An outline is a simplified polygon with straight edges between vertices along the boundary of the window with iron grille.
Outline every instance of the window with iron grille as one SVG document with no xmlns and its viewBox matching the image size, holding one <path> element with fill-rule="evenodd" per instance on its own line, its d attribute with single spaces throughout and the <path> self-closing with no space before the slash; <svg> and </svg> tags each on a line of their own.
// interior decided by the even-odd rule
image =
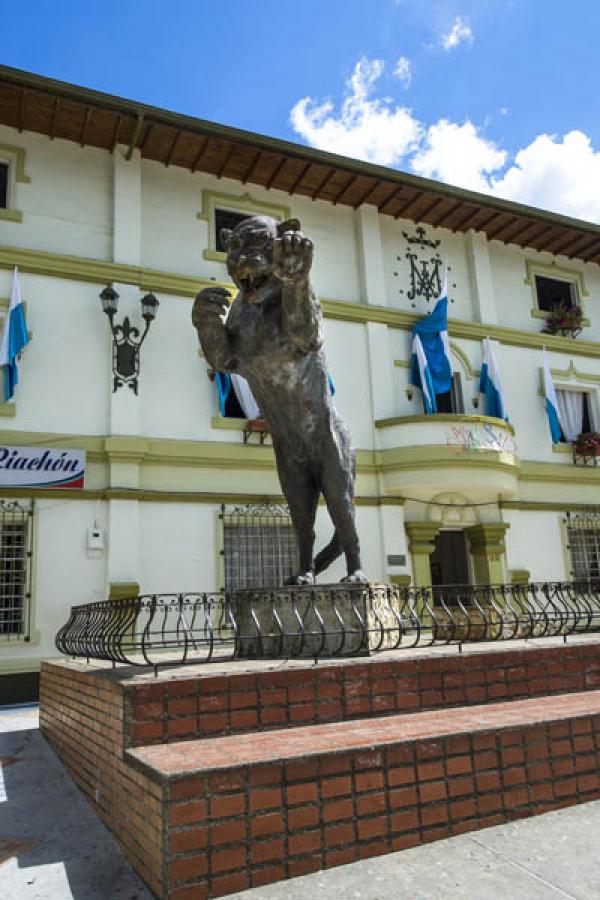
<svg viewBox="0 0 600 900">
<path fill-rule="evenodd" d="M 591 580 L 600 578 L 600 512 L 598 513 L 586 513 L 567 516 L 567 534 L 568 548 L 570 553 L 572 578 L 576 580 Z"/>
<path fill-rule="evenodd" d="M 287 507 L 268 505 L 249 505 L 228 510 L 222 506 L 224 572 L 225 590 L 230 591 L 243 588 L 280 587 L 287 577 L 297 572 L 299 563 L 296 538 Z"/>
<path fill-rule="evenodd" d="M 29 620 L 31 591 L 32 527 L 33 504 L 27 505 L 17 501 L 0 501 L 0 634 L 9 638 L 29 638 L 30 624 Z"/>
</svg>

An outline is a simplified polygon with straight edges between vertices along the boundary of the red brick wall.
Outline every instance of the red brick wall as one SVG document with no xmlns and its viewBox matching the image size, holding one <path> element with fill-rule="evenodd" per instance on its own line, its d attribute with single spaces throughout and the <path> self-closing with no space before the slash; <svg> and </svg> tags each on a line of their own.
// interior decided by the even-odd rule
<svg viewBox="0 0 600 900">
<path fill-rule="evenodd" d="M 133 768 L 123 760 L 123 695 L 121 686 L 101 677 L 94 677 L 59 664 L 43 663 L 40 685 L 40 726 L 44 735 L 68 769 L 71 776 L 93 805 L 100 817 L 119 839 L 130 862 L 156 894 L 160 895 L 163 878 L 162 850 L 163 846 L 163 788 Z"/>
<path fill-rule="evenodd" d="M 439 658 L 372 659 L 358 663 L 350 660 L 286 670 L 159 680 L 154 684 L 126 688 L 126 746 L 130 747 L 199 738 L 382 715 L 588 690 L 600 686 L 600 645 L 571 646 L 517 650 L 492 650 L 482 653 L 458 655 L 454 649 Z"/>
<path fill-rule="evenodd" d="M 598 754 L 600 750 L 600 715 L 549 724 L 399 743 L 370 750 L 325 753 L 301 760 L 241 767 L 171 782 L 169 794 L 167 859 L 170 900 L 197 900 L 224 894 L 520 818 L 599 797 Z M 379 742 L 375 727 L 372 744 Z"/>
</svg>

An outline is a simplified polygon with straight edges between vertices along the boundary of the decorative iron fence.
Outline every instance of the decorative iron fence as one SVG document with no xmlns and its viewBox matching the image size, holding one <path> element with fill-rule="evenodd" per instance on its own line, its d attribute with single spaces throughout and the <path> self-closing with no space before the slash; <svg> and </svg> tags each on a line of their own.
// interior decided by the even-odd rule
<svg viewBox="0 0 600 900">
<path fill-rule="evenodd" d="M 73 607 L 68 621 L 56 636 L 58 651 L 71 656 L 136 665 L 155 666 L 255 659 L 324 658 L 364 655 L 389 650 L 471 642 L 505 641 L 592 633 L 600 631 L 600 580 L 594 581 L 534 583 L 523 585 L 447 586 L 404 588 L 380 585 L 342 585 L 210 593 L 189 593 L 148 595 Z"/>
</svg>

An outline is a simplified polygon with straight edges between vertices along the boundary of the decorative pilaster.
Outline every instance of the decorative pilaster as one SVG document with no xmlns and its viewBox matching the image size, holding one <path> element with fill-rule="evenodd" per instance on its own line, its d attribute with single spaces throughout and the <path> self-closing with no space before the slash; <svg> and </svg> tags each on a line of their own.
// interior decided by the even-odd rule
<svg viewBox="0 0 600 900">
<path fill-rule="evenodd" d="M 502 522 L 482 523 L 466 529 L 466 534 L 469 540 L 471 552 L 473 557 L 475 580 L 475 584 L 496 584 L 504 582 L 504 576 L 503 557 L 505 553 L 505 547 L 504 536 L 510 525 Z"/>
<path fill-rule="evenodd" d="M 470 271 L 474 307 L 477 320 L 489 324 L 497 324 L 497 316 L 489 253 L 489 244 L 485 234 L 469 230 L 465 235 L 468 262 Z"/>
<path fill-rule="evenodd" d="M 431 522 L 406 522 L 405 527 L 409 542 L 409 549 L 412 558 L 413 584 L 419 587 L 426 587 L 431 586 L 431 578 L 430 557 L 435 549 L 435 539 L 441 528 L 441 523 Z"/>
</svg>

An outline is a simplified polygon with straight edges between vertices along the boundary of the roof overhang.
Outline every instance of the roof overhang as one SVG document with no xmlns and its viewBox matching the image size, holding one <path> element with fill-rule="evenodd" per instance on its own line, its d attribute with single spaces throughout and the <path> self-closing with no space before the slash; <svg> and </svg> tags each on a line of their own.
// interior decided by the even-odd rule
<svg viewBox="0 0 600 900">
<path fill-rule="evenodd" d="M 472 229 L 486 233 L 487 238 L 600 264 L 600 225 L 470 191 L 391 169 L 164 110 L 0 65 L 0 124 L 104 149 L 113 153 L 118 144 L 125 145 L 130 156 L 136 148 L 145 159 L 249 183 L 355 208 L 366 203 L 375 205 L 382 214 L 462 232 Z"/>
</svg>

